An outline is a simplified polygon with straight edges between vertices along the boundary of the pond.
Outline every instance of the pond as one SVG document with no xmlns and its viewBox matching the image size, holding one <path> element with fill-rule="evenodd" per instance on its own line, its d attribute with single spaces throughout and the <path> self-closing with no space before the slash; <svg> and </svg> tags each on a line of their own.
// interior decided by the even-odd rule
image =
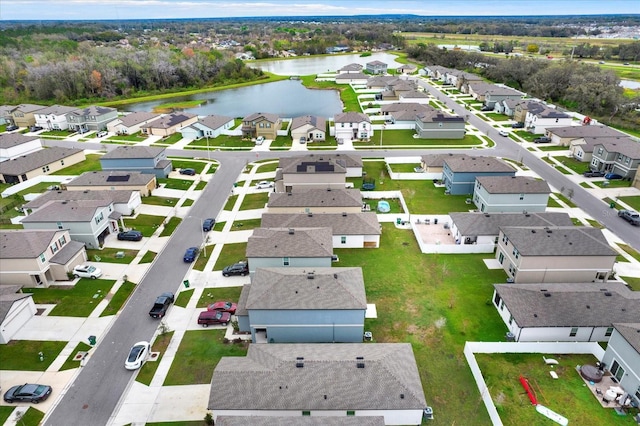
<svg viewBox="0 0 640 426">
<path fill-rule="evenodd" d="M 369 56 L 362 56 L 359 54 L 337 55 L 331 55 L 307 57 L 301 57 L 289 60 L 276 60 L 262 61 L 248 64 L 248 66 L 261 69 L 279 75 L 300 76 L 324 73 L 329 72 L 335 72 L 346 65 L 353 63 L 357 63 L 365 66 L 367 62 L 378 61 L 386 63 L 389 69 L 394 69 L 402 65 L 394 60 L 398 57 L 392 54 L 382 52 L 374 53 Z"/>
<path fill-rule="evenodd" d="M 257 112 L 273 113 L 281 117 L 294 117 L 306 115 L 317 115 L 325 117 L 331 117 L 342 111 L 342 105 L 338 91 L 332 90 L 314 90 L 308 89 L 298 80 L 285 80 L 276 82 L 256 85 L 239 88 L 208 92 L 185 96 L 179 96 L 165 99 L 115 106 L 121 111 L 152 111 L 155 107 L 164 104 L 202 99 L 207 101 L 200 106 L 191 108 L 185 108 L 184 111 L 198 115 L 223 115 L 233 117 L 242 117 Z"/>
</svg>

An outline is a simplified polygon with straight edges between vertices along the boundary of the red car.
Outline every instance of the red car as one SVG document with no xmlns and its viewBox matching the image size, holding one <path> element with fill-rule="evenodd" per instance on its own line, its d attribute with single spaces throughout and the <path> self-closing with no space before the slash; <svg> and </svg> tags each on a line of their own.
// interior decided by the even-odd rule
<svg viewBox="0 0 640 426">
<path fill-rule="evenodd" d="M 227 312 L 213 311 L 207 311 L 200 312 L 197 323 L 202 325 L 203 327 L 207 327 L 210 325 L 219 325 L 226 326 L 230 322 L 231 314 Z"/>
<path fill-rule="evenodd" d="M 237 307 L 236 303 L 225 301 L 219 301 L 208 305 L 207 311 L 216 311 L 227 312 L 231 314 L 235 314 Z"/>
</svg>

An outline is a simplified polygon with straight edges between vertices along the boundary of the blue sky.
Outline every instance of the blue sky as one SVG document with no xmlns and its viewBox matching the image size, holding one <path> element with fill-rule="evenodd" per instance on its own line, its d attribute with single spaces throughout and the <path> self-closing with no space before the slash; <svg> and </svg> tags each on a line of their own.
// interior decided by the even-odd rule
<svg viewBox="0 0 640 426">
<path fill-rule="evenodd" d="M 143 18 L 141 19 L 216 17 L 281 16 L 303 16 L 320 15 L 325 16 L 374 14 L 413 14 L 426 16 L 523 15 L 615 14 L 640 14 L 640 1 L 636 0 L 390 0 L 378 0 L 0 0 L 0 20 L 75 19 L 85 19 L 89 20 Z"/>
</svg>

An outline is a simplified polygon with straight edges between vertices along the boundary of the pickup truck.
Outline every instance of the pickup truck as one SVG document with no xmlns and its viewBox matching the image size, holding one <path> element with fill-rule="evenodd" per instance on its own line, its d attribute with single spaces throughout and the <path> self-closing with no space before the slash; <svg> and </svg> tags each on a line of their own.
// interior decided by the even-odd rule
<svg viewBox="0 0 640 426">
<path fill-rule="evenodd" d="M 174 301 L 174 295 L 168 291 L 167 293 L 163 293 L 159 296 L 157 298 L 153 306 L 149 312 L 149 315 L 153 318 L 160 318 L 164 317 L 169 307 Z"/>
<path fill-rule="evenodd" d="M 640 214 L 634 211 L 628 210 L 619 210 L 618 212 L 618 216 L 624 219 L 633 225 L 638 226 L 640 226 Z"/>
</svg>

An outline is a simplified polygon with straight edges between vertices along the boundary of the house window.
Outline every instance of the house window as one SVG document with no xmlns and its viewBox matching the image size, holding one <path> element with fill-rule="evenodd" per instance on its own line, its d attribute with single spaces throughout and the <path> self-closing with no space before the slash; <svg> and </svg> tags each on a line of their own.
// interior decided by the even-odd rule
<svg viewBox="0 0 640 426">
<path fill-rule="evenodd" d="M 48 165 L 43 167 L 42 166 L 42 171 L 46 173 L 47 172 L 49 171 L 49 167 Z"/>
<path fill-rule="evenodd" d="M 510 263 L 508 270 L 509 274 L 514 275 L 515 275 L 516 268 L 515 268 L 513 264 Z"/>
<path fill-rule="evenodd" d="M 571 330 L 569 336 L 571 337 L 575 337 L 577 335 L 578 329 L 579 328 L 571 328 Z"/>
<path fill-rule="evenodd" d="M 58 251 L 58 245 L 55 243 L 50 246 L 50 249 L 53 255 L 54 254 Z"/>
<path fill-rule="evenodd" d="M 508 237 L 505 237 L 507 236 L 503 234 L 502 241 L 504 243 L 506 244 L 504 245 L 508 245 L 508 241 L 509 243 Z"/>
<path fill-rule="evenodd" d="M 355 416 L 355 411 L 352 410 L 348 410 L 347 412 L 347 416 Z"/>
<path fill-rule="evenodd" d="M 501 252 L 500 251 L 498 259 L 501 265 L 503 263 L 504 259 L 504 254 Z"/>
<path fill-rule="evenodd" d="M 603 148 L 599 148 L 598 150 L 598 154 L 602 154 L 603 152 Z"/>
<path fill-rule="evenodd" d="M 103 220 L 103 214 L 102 212 L 97 216 L 95 218 L 95 223 L 98 224 Z"/>
<path fill-rule="evenodd" d="M 499 306 L 501 300 L 502 300 L 500 296 L 496 291 L 494 297 L 494 302 L 496 306 Z"/>
<path fill-rule="evenodd" d="M 605 333 L 605 337 L 610 337 L 612 334 L 614 329 L 613 327 L 609 327 L 609 329 L 608 327 Z"/>
<path fill-rule="evenodd" d="M 610 370 L 618 382 L 623 378 L 625 374 L 625 370 L 619 365 L 617 361 L 614 361 Z"/>
<path fill-rule="evenodd" d="M 509 322 L 508 320 L 509 325 L 511 325 L 513 321 L 513 316 L 510 315 Z"/>
<path fill-rule="evenodd" d="M 524 195 L 522 192 L 519 197 L 520 200 L 523 200 L 524 199 Z"/>
<path fill-rule="evenodd" d="M 639 400 L 640 400 L 640 386 L 639 386 L 635 393 L 636 398 Z"/>
<path fill-rule="evenodd" d="M 43 252 L 40 256 L 40 261 L 43 263 L 47 262 L 46 261 L 46 257 L 44 253 Z"/>
<path fill-rule="evenodd" d="M 61 160 L 61 165 L 64 165 L 64 160 Z"/>
<path fill-rule="evenodd" d="M 341 244 L 346 244 L 346 241 L 347 237 L 345 236 L 341 236 Z"/>
<path fill-rule="evenodd" d="M 283 260 L 283 266 L 290 266 L 290 258 L 288 257 L 284 257 Z"/>
<path fill-rule="evenodd" d="M 341 127 L 343 128 L 346 126 L 344 124 L 346 123 L 341 123 Z"/>
<path fill-rule="evenodd" d="M 310 416 L 311 414 L 311 412 L 309 411 L 302 411 L 302 416 Z"/>
<path fill-rule="evenodd" d="M 63 237 L 59 238 L 58 242 L 61 247 L 65 245 L 66 244 L 66 240 L 65 236 L 61 236 Z"/>
<path fill-rule="evenodd" d="M 59 230 L 63 229 L 63 227 L 62 222 L 57 222 L 57 227 Z"/>
<path fill-rule="evenodd" d="M 519 252 L 515 247 L 513 250 L 513 254 L 517 260 L 519 257 Z"/>
</svg>

